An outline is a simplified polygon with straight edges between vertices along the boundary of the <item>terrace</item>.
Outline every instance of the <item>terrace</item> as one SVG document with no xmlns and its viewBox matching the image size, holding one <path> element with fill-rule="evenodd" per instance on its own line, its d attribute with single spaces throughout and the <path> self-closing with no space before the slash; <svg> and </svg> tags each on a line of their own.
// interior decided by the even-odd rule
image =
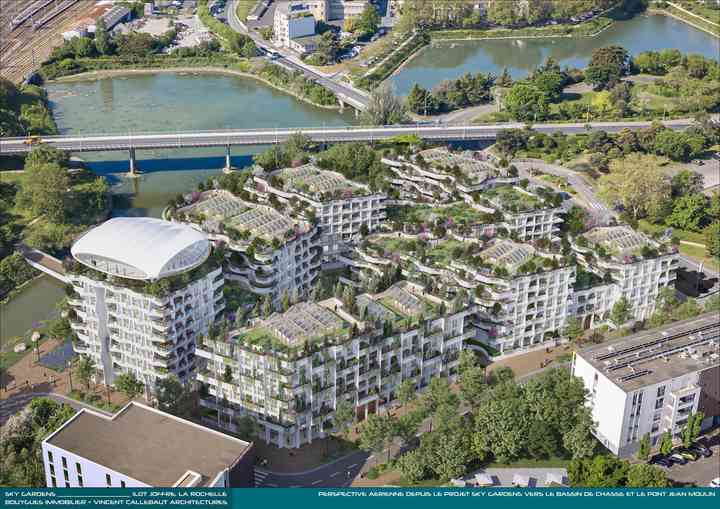
<svg viewBox="0 0 720 509">
<path fill-rule="evenodd" d="M 285 168 L 272 175 L 281 182 L 283 191 L 297 192 L 316 197 L 349 198 L 354 196 L 367 194 L 365 188 L 347 179 L 341 174 L 321 169 L 311 163 L 294 168 Z"/>
<path fill-rule="evenodd" d="M 514 276 L 535 273 L 545 269 L 557 269 L 561 264 L 554 255 L 543 255 L 538 252 L 536 248 L 529 244 L 520 243 L 507 239 L 502 239 L 497 241 L 480 253 L 480 257 L 484 263 L 491 265 L 494 269 L 494 273 L 499 276 L 505 276 L 505 271 L 510 276 Z"/>
<path fill-rule="evenodd" d="M 439 223 L 448 229 L 463 229 L 468 227 L 491 224 L 496 221 L 493 215 L 478 210 L 464 201 L 460 201 L 444 206 L 430 206 L 426 205 L 408 206 L 398 206 L 388 211 L 388 219 L 395 222 L 399 227 L 419 229 L 421 227 L 430 227 Z"/>
<path fill-rule="evenodd" d="M 675 248 L 657 243 L 642 233 L 636 231 L 626 225 L 619 226 L 596 227 L 575 239 L 576 246 L 581 252 L 593 249 L 600 258 L 607 259 L 622 263 L 631 263 L 639 259 L 656 257 Z"/>
<path fill-rule="evenodd" d="M 203 227 L 212 232 L 225 232 L 233 239 L 250 241 L 251 237 L 261 239 L 266 242 L 277 241 L 281 242 L 294 238 L 296 234 L 307 232 L 311 226 L 307 223 L 295 221 L 289 217 L 268 206 L 246 202 L 236 197 L 229 192 L 217 190 L 202 193 L 199 201 L 178 211 L 196 219 L 201 222 Z"/>
<path fill-rule="evenodd" d="M 477 185 L 497 175 L 497 169 L 490 163 L 480 158 L 476 153 L 471 151 L 451 152 L 446 148 L 433 148 L 420 152 L 415 160 L 422 166 L 422 162 L 426 163 L 432 168 L 452 175 L 458 179 L 460 183 L 468 185 Z"/>
<path fill-rule="evenodd" d="M 487 199 L 490 203 L 504 211 L 516 213 L 528 212 L 549 207 L 549 204 L 539 196 L 516 186 L 498 186 L 491 189 L 486 190 L 482 193 L 482 197 Z"/>
</svg>

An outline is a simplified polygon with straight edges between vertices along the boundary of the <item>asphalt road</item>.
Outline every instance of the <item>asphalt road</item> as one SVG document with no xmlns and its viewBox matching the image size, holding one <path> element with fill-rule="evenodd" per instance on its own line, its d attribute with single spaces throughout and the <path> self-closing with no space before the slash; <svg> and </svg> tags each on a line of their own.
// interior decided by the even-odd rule
<svg viewBox="0 0 720 509">
<path fill-rule="evenodd" d="M 58 394 L 50 393 L 29 392 L 18 394 L 6 399 L 0 400 L 0 425 L 4 424 L 10 416 L 17 413 L 34 399 L 42 397 L 48 397 L 60 403 L 67 404 L 76 410 L 80 410 L 82 408 L 86 408 L 103 414 L 110 415 L 109 413 L 93 406 Z"/>
<path fill-rule="evenodd" d="M 289 487 L 293 488 L 304 487 L 345 487 L 350 486 L 354 478 L 359 475 L 370 455 L 366 452 L 358 451 L 335 461 L 302 473 L 284 474 L 275 473 L 256 467 L 255 472 L 256 487 Z"/>
</svg>

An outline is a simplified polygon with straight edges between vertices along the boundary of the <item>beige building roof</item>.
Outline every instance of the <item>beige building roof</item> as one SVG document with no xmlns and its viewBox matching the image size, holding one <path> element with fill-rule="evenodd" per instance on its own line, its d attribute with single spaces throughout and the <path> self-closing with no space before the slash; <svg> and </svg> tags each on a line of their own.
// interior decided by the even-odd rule
<svg viewBox="0 0 720 509">
<path fill-rule="evenodd" d="M 151 486 L 168 487 L 185 481 L 189 470 L 202 476 L 196 486 L 205 486 L 212 482 L 220 472 L 230 467 L 251 448 L 252 444 L 229 436 L 135 402 L 131 402 L 111 418 L 83 409 L 55 433 L 46 439 L 47 443 L 65 450 Z"/>
</svg>

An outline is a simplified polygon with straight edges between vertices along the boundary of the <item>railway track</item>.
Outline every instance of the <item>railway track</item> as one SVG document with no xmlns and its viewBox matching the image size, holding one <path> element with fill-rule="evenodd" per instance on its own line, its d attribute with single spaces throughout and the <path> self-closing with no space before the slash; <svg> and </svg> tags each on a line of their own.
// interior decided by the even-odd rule
<svg viewBox="0 0 720 509">
<path fill-rule="evenodd" d="M 5 32 L 0 43 L 0 76 L 17 83 L 21 83 L 38 68 L 41 63 L 48 57 L 54 48 L 62 43 L 62 32 L 70 25 L 72 21 L 81 17 L 95 3 L 78 0 L 56 0 L 57 4 L 38 19 L 36 14 L 33 19 L 37 19 L 33 27 L 28 19 L 19 24 L 12 29 Z M 2 30 L 10 29 L 7 17 L 11 15 L 6 14 L 0 22 Z M 8 0 L 0 0 L 4 5 Z M 42 9 L 35 13 L 43 14 Z"/>
</svg>

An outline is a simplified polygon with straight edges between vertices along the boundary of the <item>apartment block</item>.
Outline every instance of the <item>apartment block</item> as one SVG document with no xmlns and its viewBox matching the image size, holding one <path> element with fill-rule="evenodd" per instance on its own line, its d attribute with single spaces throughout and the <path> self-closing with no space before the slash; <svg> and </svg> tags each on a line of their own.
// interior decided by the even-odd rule
<svg viewBox="0 0 720 509">
<path fill-rule="evenodd" d="M 614 342 L 595 345 L 576 354 L 571 365 L 573 374 L 582 379 L 589 393 L 587 403 L 597 424 L 595 435 L 612 453 L 622 457 L 629 457 L 635 453 L 643 436 L 649 435 L 652 445 L 658 444 L 661 435 L 668 430 L 677 439 L 691 414 L 702 411 L 704 415 L 703 428 L 720 424 L 720 325 L 715 314 L 707 314 L 696 318 L 632 335 Z"/>
<path fill-rule="evenodd" d="M 368 0 L 308 0 L 308 5 L 315 18 L 324 22 L 342 20 L 349 18 L 360 16 L 369 3 Z"/>
<path fill-rule="evenodd" d="M 631 305 L 633 317 L 638 320 L 648 319 L 655 310 L 655 306 L 660 289 L 673 284 L 679 263 L 679 256 L 676 248 L 656 241 L 626 225 L 595 227 L 572 240 L 571 245 L 585 274 L 579 279 L 579 284 L 574 297 L 574 313 L 584 321 L 586 327 L 593 327 L 608 319 L 610 311 L 615 303 L 624 296 Z"/>
<path fill-rule="evenodd" d="M 85 233 L 70 249 L 74 260 L 67 268 L 72 287 L 69 297 L 71 326 L 77 337 L 74 347 L 76 352 L 91 357 L 105 384 L 112 384 L 116 376 L 122 373 L 132 373 L 152 391 L 157 380 L 175 373 L 183 382 L 192 378 L 196 342 L 221 315 L 224 308 L 222 268 L 220 262 L 211 255 L 211 245 L 206 235 L 188 226 L 150 218 L 114 218 Z"/>
<path fill-rule="evenodd" d="M 400 282 L 377 294 L 350 295 L 317 302 L 298 303 L 287 310 L 258 320 L 249 327 L 233 331 L 228 339 L 207 339 L 197 353 L 203 360 L 197 376 L 198 381 L 206 385 L 207 397 L 200 402 L 205 408 L 216 411 L 213 422 L 230 430 L 235 430 L 237 418 L 250 415 L 259 423 L 265 441 L 284 447 L 295 448 L 325 436 L 333 430 L 335 409 L 343 400 L 353 406 L 359 420 L 383 410 L 396 396 L 397 387 L 405 380 L 412 380 L 419 391 L 434 377 L 444 376 L 454 380 L 464 340 L 475 335 L 466 318 L 473 310 L 466 305 L 459 308 L 409 282 Z"/>
<path fill-rule="evenodd" d="M 246 189 L 264 201 L 275 200 L 283 204 L 287 203 L 294 204 L 309 217 L 314 217 L 321 229 L 324 261 L 331 261 L 340 253 L 348 250 L 350 245 L 358 239 L 361 230 L 365 229 L 369 232 L 377 231 L 385 217 L 385 194 L 372 192 L 367 186 L 348 180 L 341 173 L 320 169 L 311 162 L 298 167 L 266 172 L 258 167 L 253 171 L 253 179 L 246 184 Z"/>
<path fill-rule="evenodd" d="M 200 193 L 195 202 L 172 212 L 174 220 L 186 222 L 206 233 L 211 240 L 223 242 L 230 252 L 227 256 L 226 280 L 236 283 L 246 290 L 260 297 L 269 296 L 278 308 L 284 295 L 296 302 L 307 297 L 319 274 L 322 260 L 322 250 L 320 228 L 307 221 L 294 217 L 290 207 L 277 203 L 278 211 L 274 207 L 242 200 L 226 190 L 212 190 Z"/>
<path fill-rule="evenodd" d="M 293 39 L 301 38 L 314 35 L 316 21 L 309 7 L 306 3 L 296 2 L 278 2 L 275 10 L 273 22 L 273 36 L 276 44 L 282 47 L 291 48 Z"/>
<path fill-rule="evenodd" d="M 96 488 L 177 487 L 181 488 L 218 487 L 253 487 L 255 452 L 252 444 L 135 402 L 131 402 L 111 416 L 83 408 L 42 442 L 42 455 L 47 487 Z"/>
</svg>

